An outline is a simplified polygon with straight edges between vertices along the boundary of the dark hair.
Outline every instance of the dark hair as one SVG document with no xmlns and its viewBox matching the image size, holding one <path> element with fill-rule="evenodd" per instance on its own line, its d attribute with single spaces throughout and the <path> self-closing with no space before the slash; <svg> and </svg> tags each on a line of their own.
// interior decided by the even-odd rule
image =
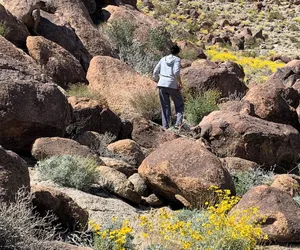
<svg viewBox="0 0 300 250">
<path fill-rule="evenodd" d="M 180 48 L 179 46 L 175 45 L 173 45 L 170 49 L 171 54 L 174 55 L 178 55 L 179 54 L 181 49 Z"/>
</svg>

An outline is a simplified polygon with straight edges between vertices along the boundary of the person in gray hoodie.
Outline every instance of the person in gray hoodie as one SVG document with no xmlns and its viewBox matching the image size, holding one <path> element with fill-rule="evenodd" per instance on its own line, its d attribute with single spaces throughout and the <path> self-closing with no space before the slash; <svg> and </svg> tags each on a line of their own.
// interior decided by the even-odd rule
<svg viewBox="0 0 300 250">
<path fill-rule="evenodd" d="M 166 56 L 162 58 L 156 66 L 153 73 L 153 77 L 155 81 L 158 81 L 157 86 L 159 89 L 159 96 L 162 109 L 162 126 L 167 129 L 170 125 L 171 109 L 170 100 L 170 96 L 173 101 L 175 108 L 177 118 L 174 127 L 178 128 L 182 125 L 184 108 L 184 101 L 181 92 L 182 87 L 182 83 L 180 75 L 180 70 L 181 60 L 178 56 L 180 49 L 177 45 L 173 45 L 170 49 L 171 54 Z"/>
</svg>

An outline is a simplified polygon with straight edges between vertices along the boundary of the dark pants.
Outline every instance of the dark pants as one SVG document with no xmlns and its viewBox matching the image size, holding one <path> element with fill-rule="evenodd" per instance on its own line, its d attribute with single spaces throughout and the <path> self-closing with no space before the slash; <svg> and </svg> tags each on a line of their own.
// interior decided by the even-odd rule
<svg viewBox="0 0 300 250">
<path fill-rule="evenodd" d="M 169 88 L 163 87 L 159 87 L 159 93 L 160 101 L 162 109 L 162 126 L 165 128 L 169 128 L 171 113 L 170 97 L 171 97 L 174 104 L 177 117 L 176 121 L 175 126 L 179 126 L 182 124 L 184 108 L 184 103 L 183 98 L 180 91 L 176 89 Z"/>
</svg>

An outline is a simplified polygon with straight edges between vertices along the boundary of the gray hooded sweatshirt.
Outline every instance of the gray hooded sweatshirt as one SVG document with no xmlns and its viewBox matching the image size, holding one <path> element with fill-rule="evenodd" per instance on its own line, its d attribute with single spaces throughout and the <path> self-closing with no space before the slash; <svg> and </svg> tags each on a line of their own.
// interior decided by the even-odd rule
<svg viewBox="0 0 300 250">
<path fill-rule="evenodd" d="M 156 66 L 153 73 L 153 78 L 157 80 L 159 76 L 159 80 L 157 86 L 160 87 L 164 87 L 176 89 L 178 88 L 178 83 L 176 79 L 180 74 L 180 68 L 181 60 L 180 58 L 173 55 L 169 55 L 164 57 L 163 57 Z"/>
</svg>

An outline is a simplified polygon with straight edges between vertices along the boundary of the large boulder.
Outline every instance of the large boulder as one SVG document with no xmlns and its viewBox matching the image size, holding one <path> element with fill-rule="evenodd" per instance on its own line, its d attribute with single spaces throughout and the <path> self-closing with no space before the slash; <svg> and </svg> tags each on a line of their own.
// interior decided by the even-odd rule
<svg viewBox="0 0 300 250">
<path fill-rule="evenodd" d="M 243 115 L 248 115 L 255 116 L 254 105 L 248 101 L 241 99 L 243 100 L 233 100 L 225 102 L 218 104 L 219 109 L 225 111 L 237 112 Z"/>
<path fill-rule="evenodd" d="M 220 64 L 220 67 L 224 67 L 225 68 L 230 72 L 235 73 L 238 78 L 242 80 L 244 80 L 245 76 L 244 70 L 242 66 L 232 61 L 225 61 Z"/>
<path fill-rule="evenodd" d="M 136 166 L 130 164 L 120 159 L 113 158 L 107 157 L 100 157 L 100 158 L 104 163 L 105 165 L 118 171 L 122 173 L 127 177 L 129 177 L 136 173 L 137 173 L 138 170 L 137 170 Z"/>
<path fill-rule="evenodd" d="M 107 17 L 102 21 L 108 21 L 106 22 L 111 23 L 115 21 L 121 21 L 126 20 L 128 21 L 135 26 L 134 38 L 140 42 L 143 43 L 147 42 L 149 37 L 149 31 L 150 29 L 154 29 L 159 27 L 159 22 L 154 18 L 148 15 L 146 15 L 142 12 L 129 6 L 116 6 L 110 5 L 108 6 L 102 10 L 102 16 Z M 171 43 L 171 39 L 169 42 Z"/>
<path fill-rule="evenodd" d="M 27 28 L 22 22 L 17 20 L 14 16 L 5 9 L 4 6 L 0 4 L 0 16 L 1 24 L 2 24 L 4 28 L 4 32 L 3 36 L 8 40 L 18 47 L 22 48 L 26 48 L 26 39 L 30 34 Z"/>
<path fill-rule="evenodd" d="M 276 188 L 263 185 L 255 187 L 250 190 L 244 195 L 240 201 L 233 209 L 230 213 L 236 213 L 252 208 L 258 208 L 258 214 L 253 219 L 262 222 L 262 228 L 264 233 L 268 235 L 269 240 L 277 242 L 300 242 L 300 208 L 290 195 Z"/>
<path fill-rule="evenodd" d="M 140 195 L 146 197 L 149 195 L 149 189 L 144 179 L 137 173 L 134 174 L 127 179 L 134 185 L 134 190 Z"/>
<path fill-rule="evenodd" d="M 65 96 L 55 84 L 50 81 L 47 77 L 35 63 L 33 59 L 17 48 L 1 36 L 0 37 L 0 110 L 3 110 L 0 114 L 0 144 L 4 147 L 18 152 L 25 151 L 30 151 L 31 145 L 35 139 L 44 136 L 63 136 L 66 128 L 71 119 L 71 108 Z"/>
<path fill-rule="evenodd" d="M 0 108 L 2 111 L 0 114 L 0 144 L 9 149 L 19 152 L 26 152 L 30 151 L 31 146 L 35 139 L 45 136 L 63 136 L 66 127 L 70 120 L 70 108 L 66 98 L 62 93 L 55 85 L 50 83 L 44 84 L 35 81 L 29 82 L 0 81 Z"/>
<path fill-rule="evenodd" d="M 67 138 L 51 137 L 53 138 L 40 138 L 35 141 L 32 147 L 31 155 L 35 157 L 35 159 L 40 160 L 54 156 L 65 155 L 70 155 L 85 158 L 91 158 L 95 160 L 99 163 L 99 164 L 103 162 L 98 158 L 96 154 L 86 146 L 82 145 L 75 141 Z"/>
<path fill-rule="evenodd" d="M 165 197 L 172 202 L 176 201 L 175 195 L 179 195 L 189 202 L 194 207 L 198 207 L 204 204 L 205 201 L 214 195 L 214 191 L 210 189 L 212 186 L 216 186 L 222 189 L 229 189 L 234 195 L 235 189 L 230 174 L 222 165 L 221 161 L 204 147 L 202 145 L 199 141 L 195 141 L 183 138 L 181 138 L 163 144 L 157 149 L 149 155 L 146 158 L 140 166 L 138 170 L 139 174 L 143 177 L 150 186 L 154 192 Z"/>
<path fill-rule="evenodd" d="M 298 116 L 296 110 L 288 104 L 288 102 L 284 99 L 285 89 L 280 87 L 276 87 L 276 84 L 270 83 L 268 84 L 258 84 L 250 88 L 243 100 L 248 101 L 253 104 L 254 110 L 254 115 L 262 119 L 278 123 L 288 124 L 291 125 L 299 130 L 300 129 L 300 125 L 298 120 Z"/>
<path fill-rule="evenodd" d="M 107 146 L 107 149 L 112 152 L 122 156 L 124 158 L 130 163 L 134 165 L 140 165 L 141 163 L 145 158 L 145 156 L 140 147 L 135 141 L 128 139 L 123 139 L 125 140 L 121 140 L 112 143 Z"/>
<path fill-rule="evenodd" d="M 57 221 L 63 229 L 73 232 L 77 230 L 83 230 L 87 228 L 89 213 L 83 209 L 67 195 L 52 188 L 40 185 L 33 185 L 31 188 L 32 197 L 32 201 L 36 211 L 42 216 L 46 216 L 49 211 L 57 216 Z"/>
<path fill-rule="evenodd" d="M 215 111 L 203 118 L 199 125 L 201 129 L 201 136 L 208 141 L 207 142 L 214 152 L 220 157 L 233 156 L 253 161 L 267 168 L 276 164 L 277 167 L 281 166 L 287 169 L 291 169 L 299 159 L 300 145 L 300 136 L 298 131 L 290 125 L 281 124 L 270 122 L 254 117 L 247 115 L 242 115 L 236 112 L 222 111 Z"/>
<path fill-rule="evenodd" d="M 211 66 L 206 63 L 201 65 L 196 65 L 186 68 L 182 70 L 182 78 L 188 90 L 192 92 L 197 91 L 204 91 L 211 90 L 215 89 L 220 91 L 222 97 L 227 97 L 231 95 L 244 95 L 247 89 L 246 85 L 241 81 L 239 79 L 240 76 L 233 72 L 229 69 L 225 67 L 220 66 L 214 67 L 216 66 Z"/>
<path fill-rule="evenodd" d="M 81 0 L 57 0 L 55 1 L 47 1 L 41 8 L 41 19 L 38 28 L 39 34 L 52 41 L 58 44 L 67 50 L 77 58 L 85 69 L 87 70 L 89 63 L 93 56 L 99 55 L 116 56 L 115 50 L 112 47 L 104 34 L 97 29 L 92 20 L 87 9 Z"/>
<path fill-rule="evenodd" d="M 8 80 L 9 81 L 19 82 L 28 80 L 33 81 L 38 81 L 42 83 L 48 82 L 49 80 L 31 57 L 21 50 L 16 47 L 10 42 L 4 38 L 5 37 L 0 36 L 0 81 Z"/>
<path fill-rule="evenodd" d="M 127 179 L 126 175 L 120 172 L 115 169 L 105 166 L 98 166 L 97 169 L 99 176 L 97 183 L 101 186 L 100 187 L 105 189 L 117 195 L 118 196 L 123 198 L 134 203 L 139 204 L 141 201 L 141 197 L 134 189 L 134 185 Z"/>
<path fill-rule="evenodd" d="M 268 81 L 271 82 L 279 84 L 283 84 L 287 87 L 292 87 L 296 82 L 296 81 L 300 79 L 300 60 L 292 60 L 282 68 L 277 69 L 277 71 L 270 77 Z"/>
<path fill-rule="evenodd" d="M 113 218 L 118 218 L 118 221 L 128 220 L 133 221 L 138 217 L 139 213 L 137 209 L 122 200 L 110 197 L 106 197 L 94 195 L 74 189 L 68 188 L 58 187 L 57 190 L 65 194 L 70 197 L 82 208 L 86 210 L 89 214 L 89 219 L 100 225 L 106 226 L 111 225 Z"/>
<path fill-rule="evenodd" d="M 29 28 L 35 28 L 35 24 L 37 20 L 35 13 L 35 11 L 39 11 L 39 4 L 40 0 L 30 0 L 26 1 L 18 0 L 0 0 L 0 4 L 1 4 L 10 12 L 17 18 L 17 20 L 21 21 Z"/>
<path fill-rule="evenodd" d="M 85 82 L 86 80 L 84 71 L 78 60 L 71 54 L 63 48 L 57 44 L 40 36 L 29 36 L 27 39 L 27 46 L 29 54 L 45 71 L 48 75 L 52 77 L 55 82 L 59 85 L 64 88 L 68 87 L 69 84 L 81 82 Z"/>
<path fill-rule="evenodd" d="M 73 119 L 70 125 L 68 126 L 67 131 L 68 133 L 73 135 L 76 134 L 80 134 L 86 131 L 93 131 L 97 132 L 101 134 L 110 133 L 117 138 L 121 130 L 121 119 L 114 113 L 110 109 L 103 107 L 96 101 L 86 98 L 69 97 L 68 100 L 71 105 L 72 105 L 73 109 Z"/>
<path fill-rule="evenodd" d="M 154 89 L 156 85 L 152 80 L 135 72 L 129 65 L 119 60 L 105 56 L 97 56 L 92 59 L 87 75 L 87 78 L 89 82 L 89 90 L 98 93 L 106 98 L 109 108 L 113 111 L 126 117 L 130 117 L 138 115 L 138 114 L 131 104 L 131 99 L 136 98 L 136 94 L 142 93 L 148 90 Z"/>
<path fill-rule="evenodd" d="M 95 13 L 97 9 L 97 5 L 96 0 L 81 0 L 87 9 L 89 13 L 90 14 L 91 14 Z"/>
<path fill-rule="evenodd" d="M 137 118 L 138 119 L 134 119 L 133 124 L 132 139 L 135 141 L 141 146 L 148 149 L 154 149 L 158 147 L 165 142 L 174 140 L 175 139 L 179 137 L 171 131 L 166 131 L 159 126 L 157 126 L 145 119 Z"/>
<path fill-rule="evenodd" d="M 107 143 L 108 145 L 114 137 L 107 136 L 107 134 L 100 134 L 96 132 L 92 131 L 87 131 L 77 135 L 72 139 L 78 142 L 82 145 L 84 145 L 88 147 L 94 151 L 99 153 L 101 156 L 101 152 L 106 150 Z"/>
<path fill-rule="evenodd" d="M 220 159 L 223 163 L 225 168 L 230 172 L 228 173 L 241 172 L 246 172 L 250 170 L 253 170 L 259 167 L 260 166 L 256 163 L 252 161 L 247 160 L 236 157 L 226 157 L 224 158 L 220 158 Z"/>
<path fill-rule="evenodd" d="M 24 187 L 28 192 L 30 189 L 30 181 L 28 167 L 25 161 L 19 156 L 15 153 L 11 151 L 7 151 L 2 147 L 0 145 L 0 202 L 7 201 L 14 201 L 16 195 L 19 189 Z"/>
<path fill-rule="evenodd" d="M 300 194 L 300 177 L 296 175 L 290 174 L 281 174 L 279 175 L 275 175 L 274 178 L 273 182 L 271 186 L 272 187 L 279 189 L 282 191 L 287 193 L 293 197 L 299 196 Z"/>
</svg>

